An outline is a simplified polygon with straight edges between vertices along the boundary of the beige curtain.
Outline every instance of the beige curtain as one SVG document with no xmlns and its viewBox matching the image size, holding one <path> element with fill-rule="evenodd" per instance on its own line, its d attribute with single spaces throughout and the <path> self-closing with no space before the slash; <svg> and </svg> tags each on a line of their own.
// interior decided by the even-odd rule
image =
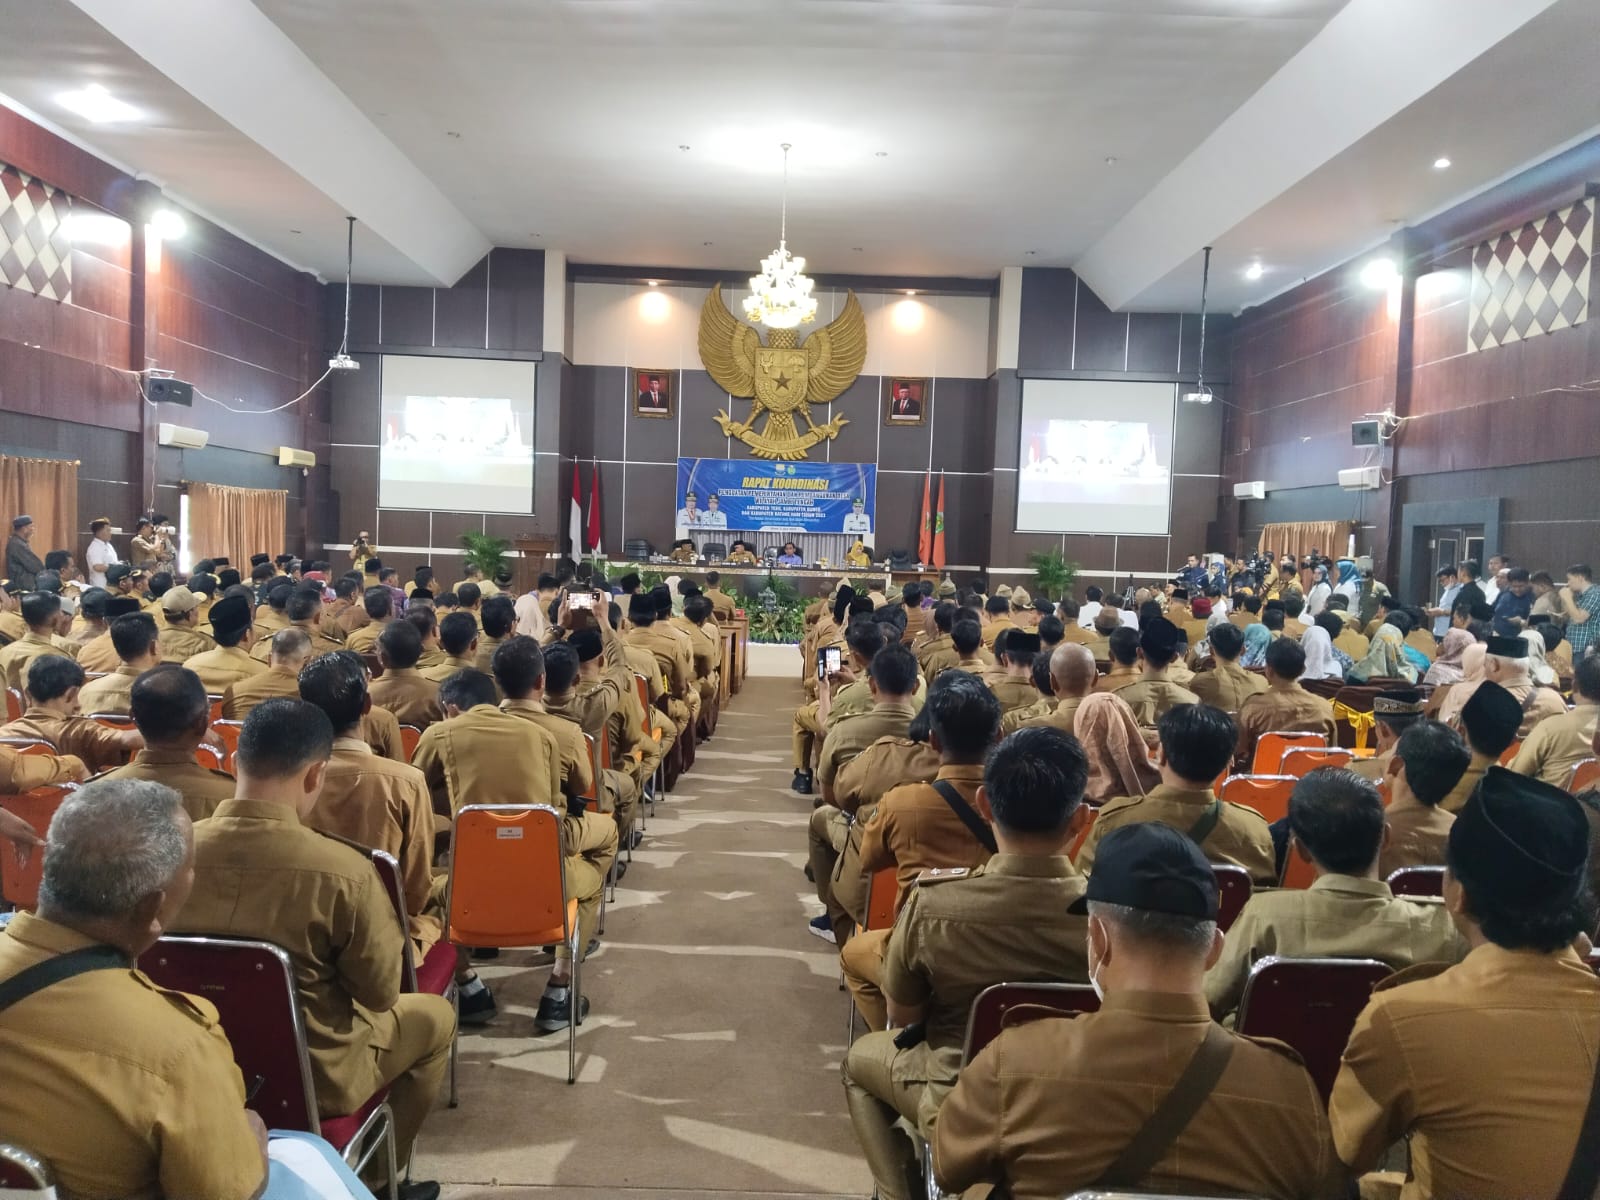
<svg viewBox="0 0 1600 1200">
<path fill-rule="evenodd" d="M 33 517 L 37 529 L 30 546 L 41 560 L 52 549 L 68 549 L 81 558 L 82 553 L 77 534 L 78 461 L 0 456 L 0 518 L 4 518 L 0 534 L 9 538 L 11 518 L 25 513 Z"/>
<path fill-rule="evenodd" d="M 1258 551 L 1280 557 L 1287 553 L 1300 560 L 1315 548 L 1329 558 L 1337 559 L 1345 555 L 1353 527 L 1350 521 L 1277 522 L 1263 526 L 1258 543 Z"/>
<path fill-rule="evenodd" d="M 280 554 L 285 546 L 286 491 L 238 488 L 208 483 L 191 482 L 187 486 L 189 501 L 189 543 L 193 559 L 225 557 L 248 579 L 250 555 L 257 553 Z"/>
</svg>

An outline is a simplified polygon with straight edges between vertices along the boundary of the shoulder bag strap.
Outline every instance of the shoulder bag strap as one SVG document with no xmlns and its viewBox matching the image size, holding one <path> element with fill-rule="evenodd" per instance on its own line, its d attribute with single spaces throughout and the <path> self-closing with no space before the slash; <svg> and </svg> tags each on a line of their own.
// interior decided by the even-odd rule
<svg viewBox="0 0 1600 1200">
<path fill-rule="evenodd" d="M 1600 1065 L 1597 1066 L 1590 1096 L 1571 1163 L 1556 1200 L 1595 1200 L 1600 1197 Z"/>
<path fill-rule="evenodd" d="M 983 819 L 965 800 L 957 789 L 946 780 L 935 780 L 931 785 L 977 840 L 981 844 L 992 854 L 997 853 L 997 845 L 991 829 Z"/>
<path fill-rule="evenodd" d="M 81 974 L 100 969 L 129 969 L 132 965 L 122 951 L 106 945 L 95 945 L 53 957 L 23 970 L 0 984 L 0 1013 L 37 992 Z"/>
<path fill-rule="evenodd" d="M 1195 824 L 1186 833 L 1197 845 L 1202 845 L 1219 824 L 1222 813 L 1222 800 L 1214 799 L 1207 807 Z"/>
<path fill-rule="evenodd" d="M 1134 1187 L 1152 1170 L 1191 1122 L 1220 1079 L 1233 1053 L 1234 1038 L 1212 1021 L 1204 1038 L 1173 1087 L 1148 1120 L 1111 1164 L 1091 1186 L 1097 1188 Z"/>
</svg>

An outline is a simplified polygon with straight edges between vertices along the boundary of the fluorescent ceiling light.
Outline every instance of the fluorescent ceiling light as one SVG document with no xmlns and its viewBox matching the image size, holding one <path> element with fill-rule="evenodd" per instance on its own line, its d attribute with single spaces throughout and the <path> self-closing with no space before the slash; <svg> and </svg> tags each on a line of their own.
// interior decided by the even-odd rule
<svg viewBox="0 0 1600 1200">
<path fill-rule="evenodd" d="M 129 225 L 124 221 L 108 214 L 83 210 L 75 210 L 67 215 L 62 224 L 66 237 L 74 244 L 120 245 L 128 241 L 131 233 Z"/>
<path fill-rule="evenodd" d="M 1244 272 L 1245 278 L 1250 281 L 1255 281 L 1261 279 L 1264 274 L 1264 265 L 1257 260 L 1248 265 Z"/>
<path fill-rule="evenodd" d="M 183 237 L 187 229 L 187 222 L 181 214 L 171 209 L 162 209 L 153 214 L 150 225 L 163 240 L 170 241 Z"/>
<path fill-rule="evenodd" d="M 58 94 L 56 99 L 61 106 L 95 124 L 139 119 L 142 114 L 138 109 L 111 95 L 105 87 L 99 84 L 88 84 L 84 88 Z"/>
<path fill-rule="evenodd" d="M 1433 166 L 1434 170 L 1447 170 L 1452 164 L 1451 160 L 1447 157 L 1441 156 L 1434 161 Z"/>
<path fill-rule="evenodd" d="M 1399 276 L 1393 260 L 1386 258 L 1378 258 L 1365 265 L 1361 270 L 1360 279 L 1364 286 L 1375 289 L 1386 289 L 1398 280 Z"/>
</svg>

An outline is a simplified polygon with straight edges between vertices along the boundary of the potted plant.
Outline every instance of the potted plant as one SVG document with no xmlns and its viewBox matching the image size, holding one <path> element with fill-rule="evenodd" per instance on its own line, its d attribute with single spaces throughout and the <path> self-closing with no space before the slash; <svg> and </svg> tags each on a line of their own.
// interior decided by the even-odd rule
<svg viewBox="0 0 1600 1200">
<path fill-rule="evenodd" d="M 1065 559 L 1059 548 L 1046 551 L 1035 551 L 1028 554 L 1028 565 L 1033 571 L 1036 591 L 1041 596 L 1056 601 L 1071 593 L 1078 571 L 1078 564 Z"/>
<path fill-rule="evenodd" d="M 493 580 L 496 573 L 505 568 L 505 555 L 510 545 L 509 540 L 480 533 L 463 533 L 459 540 L 464 550 L 467 563 L 480 568 L 485 579 Z"/>
</svg>

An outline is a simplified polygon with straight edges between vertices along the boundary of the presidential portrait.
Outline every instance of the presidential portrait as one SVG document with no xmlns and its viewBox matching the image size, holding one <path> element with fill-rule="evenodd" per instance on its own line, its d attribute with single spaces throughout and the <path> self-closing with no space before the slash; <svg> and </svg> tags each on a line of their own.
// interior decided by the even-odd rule
<svg viewBox="0 0 1600 1200">
<path fill-rule="evenodd" d="M 923 378 L 890 377 L 885 380 L 883 400 L 885 425 L 920 425 L 924 423 L 926 407 L 927 380 Z"/>
<path fill-rule="evenodd" d="M 667 370 L 635 369 L 633 373 L 636 393 L 634 414 L 642 417 L 669 418 L 673 415 L 671 385 L 673 373 Z"/>
</svg>

